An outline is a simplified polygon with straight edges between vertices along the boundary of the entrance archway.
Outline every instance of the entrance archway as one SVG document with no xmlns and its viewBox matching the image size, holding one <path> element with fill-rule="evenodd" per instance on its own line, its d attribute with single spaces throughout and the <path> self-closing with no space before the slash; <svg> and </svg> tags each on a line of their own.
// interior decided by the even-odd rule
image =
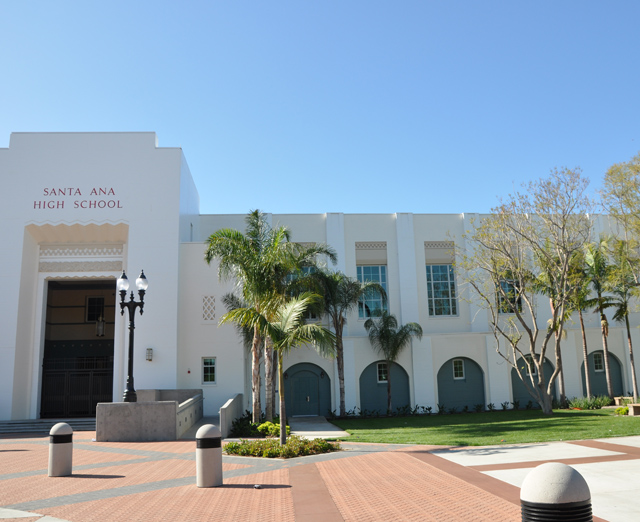
<svg viewBox="0 0 640 522">
<path fill-rule="evenodd" d="M 331 382 L 329 376 L 317 365 L 310 363 L 300 363 L 289 367 L 285 373 L 285 403 L 287 416 L 305 416 L 328 415 L 331 411 Z"/>
<path fill-rule="evenodd" d="M 472 411 L 476 405 L 486 406 L 484 388 L 484 375 L 480 366 L 474 361 L 466 357 L 452 358 L 443 364 L 437 374 L 438 392 L 438 402 L 445 405 L 447 409 L 454 408 L 459 411 L 464 410 L 465 407 Z"/>
<path fill-rule="evenodd" d="M 113 385 L 114 326 L 115 318 L 115 280 L 56 281 L 52 280 L 47 282 L 47 295 L 41 389 L 41 418 L 69 417 L 95 417 L 96 403 L 101 402 L 111 402 Z"/>
<path fill-rule="evenodd" d="M 513 402 L 519 402 L 520 407 L 526 406 L 529 402 L 534 400 L 519 377 L 515 368 L 511 368 L 512 391 L 513 395 Z M 544 376 L 547 383 L 553 373 L 554 367 L 546 356 L 543 365 Z M 557 379 L 554 383 L 552 390 L 552 398 L 557 401 L 556 387 Z M 520 368 L 526 368 L 527 363 L 523 358 L 519 358 L 518 363 Z M 535 367 L 531 364 L 531 367 L 535 373 Z M 538 377 L 534 375 L 534 383 Z M 537 408 L 539 404 L 535 403 Z M 525 378 L 528 378 L 525 373 Z"/>
<path fill-rule="evenodd" d="M 359 383 L 360 389 L 360 407 L 362 412 L 376 412 L 380 414 L 387 414 L 388 392 L 386 373 L 386 361 L 377 361 L 367 366 L 360 375 Z M 391 365 L 391 387 L 392 407 L 394 411 L 399 408 L 404 408 L 410 405 L 410 401 L 409 378 L 407 373 L 402 366 L 394 362 Z"/>
<path fill-rule="evenodd" d="M 590 382 L 592 395 L 597 396 L 603 395 L 608 396 L 608 391 L 604 369 L 603 350 L 599 350 L 589 354 L 588 359 Z M 609 352 L 609 365 L 613 391 L 615 396 L 620 396 L 624 395 L 621 363 L 615 355 Z M 584 369 L 584 361 L 581 365 L 581 375 L 583 392 L 586 397 L 586 383 Z"/>
</svg>

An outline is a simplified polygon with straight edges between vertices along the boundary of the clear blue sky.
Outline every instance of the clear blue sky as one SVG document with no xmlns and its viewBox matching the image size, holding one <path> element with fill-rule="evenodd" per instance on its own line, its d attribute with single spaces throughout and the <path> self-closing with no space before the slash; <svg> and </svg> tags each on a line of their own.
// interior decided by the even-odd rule
<svg viewBox="0 0 640 522">
<path fill-rule="evenodd" d="M 608 165 L 628 160 L 640 151 L 640 1 L 431 1 L 427 0 L 111 1 L 46 1 L 4 1 L 0 18 L 0 147 L 7 147 L 11 131 L 156 131 L 160 146 L 182 146 L 200 194 L 202 213 L 244 213 L 255 208 L 274 213 L 359 212 L 459 213 L 488 211 L 498 200 L 526 181 L 546 176 L 552 167 L 581 167 L 597 190 Z"/>
</svg>

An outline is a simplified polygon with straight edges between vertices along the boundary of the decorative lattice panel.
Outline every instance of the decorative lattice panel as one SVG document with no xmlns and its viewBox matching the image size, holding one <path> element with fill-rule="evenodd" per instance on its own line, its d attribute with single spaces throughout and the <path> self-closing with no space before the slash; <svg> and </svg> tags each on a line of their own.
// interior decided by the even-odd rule
<svg viewBox="0 0 640 522">
<path fill-rule="evenodd" d="M 216 314 L 215 313 L 215 296 L 203 296 L 203 304 L 202 317 L 205 322 L 215 321 Z"/>
</svg>

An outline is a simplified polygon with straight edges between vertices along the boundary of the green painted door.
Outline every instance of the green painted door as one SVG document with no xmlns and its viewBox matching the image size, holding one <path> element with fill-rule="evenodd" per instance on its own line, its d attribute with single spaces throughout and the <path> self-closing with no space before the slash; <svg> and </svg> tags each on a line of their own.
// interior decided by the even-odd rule
<svg viewBox="0 0 640 522">
<path fill-rule="evenodd" d="M 289 415 L 319 415 L 319 380 L 317 375 L 310 371 L 303 370 L 296 373 L 291 377 L 291 387 L 293 410 Z"/>
</svg>

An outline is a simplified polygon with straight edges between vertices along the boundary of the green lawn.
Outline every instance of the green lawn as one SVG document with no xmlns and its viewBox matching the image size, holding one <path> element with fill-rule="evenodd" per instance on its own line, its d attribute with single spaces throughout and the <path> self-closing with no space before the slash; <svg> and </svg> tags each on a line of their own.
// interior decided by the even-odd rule
<svg viewBox="0 0 640 522">
<path fill-rule="evenodd" d="M 331 422 L 350 433 L 349 442 L 389 443 L 439 445 L 489 445 L 587 439 L 636 435 L 640 435 L 640 417 L 616 416 L 611 409 L 601 410 L 556 410 L 552 416 L 545 416 L 539 410 L 509 411 L 445 415 L 438 415 L 361 419 L 348 419 L 332 420 Z"/>
</svg>

